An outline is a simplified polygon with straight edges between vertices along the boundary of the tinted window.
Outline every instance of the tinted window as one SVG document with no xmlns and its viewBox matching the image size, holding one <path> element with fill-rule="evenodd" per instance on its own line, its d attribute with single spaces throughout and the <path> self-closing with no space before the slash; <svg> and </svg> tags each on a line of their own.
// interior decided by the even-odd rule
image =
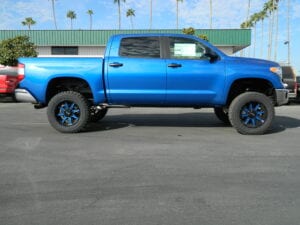
<svg viewBox="0 0 300 225">
<path fill-rule="evenodd" d="M 143 58 L 160 58 L 160 46 L 158 37 L 136 37 L 132 38 L 126 38 L 122 39 L 121 43 L 120 52 L 119 51 L 120 56 L 128 57 Z"/>
<path fill-rule="evenodd" d="M 52 47 L 51 52 L 52 55 L 78 55 L 78 47 L 63 47 L 59 46 L 57 47 Z"/>
<path fill-rule="evenodd" d="M 173 37 L 169 38 L 170 42 L 170 58 L 181 59 L 207 59 L 209 58 L 205 56 L 205 47 L 200 43 L 195 40 L 186 38 L 171 38 Z"/>
</svg>

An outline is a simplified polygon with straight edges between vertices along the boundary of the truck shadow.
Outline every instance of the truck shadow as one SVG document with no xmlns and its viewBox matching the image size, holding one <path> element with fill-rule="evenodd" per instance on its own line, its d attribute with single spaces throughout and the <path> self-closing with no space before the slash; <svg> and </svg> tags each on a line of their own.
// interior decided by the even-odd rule
<svg viewBox="0 0 300 225">
<path fill-rule="evenodd" d="M 296 118 L 284 116 L 276 116 L 274 122 L 272 126 L 272 128 L 268 133 L 268 134 L 277 133 L 284 131 L 287 129 L 299 128 L 300 126 L 300 120 Z"/>
<path fill-rule="evenodd" d="M 223 123 L 212 113 L 185 113 L 181 114 L 132 114 L 112 115 L 108 115 L 102 120 L 96 123 L 90 123 L 84 132 L 95 132 L 111 130 L 137 126 L 154 127 L 197 127 L 201 128 L 210 127 L 210 128 L 215 127 L 232 127 Z M 300 120 L 295 118 L 283 116 L 276 116 L 275 120 L 270 131 L 266 134 L 270 134 L 282 132 L 287 129 L 296 128 L 300 127 Z"/>
</svg>

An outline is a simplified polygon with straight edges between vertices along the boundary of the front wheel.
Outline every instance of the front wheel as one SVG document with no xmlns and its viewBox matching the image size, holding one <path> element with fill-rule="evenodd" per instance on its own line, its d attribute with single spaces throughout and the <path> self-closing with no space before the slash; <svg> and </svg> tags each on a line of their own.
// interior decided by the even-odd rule
<svg viewBox="0 0 300 225">
<path fill-rule="evenodd" d="M 89 109 L 88 102 L 85 97 L 81 94 L 77 92 L 71 91 L 66 91 L 58 94 L 53 97 L 50 101 L 48 105 L 47 113 L 49 122 L 53 128 L 63 133 L 75 133 L 79 132 L 84 129 L 87 124 L 89 120 Z"/>
<path fill-rule="evenodd" d="M 247 92 L 240 95 L 233 100 L 229 108 L 229 119 L 232 125 L 239 133 L 244 134 L 250 134 L 254 135 L 263 134 L 268 130 L 272 123 L 275 115 L 274 106 L 270 98 L 263 94 L 256 92 Z"/>
</svg>

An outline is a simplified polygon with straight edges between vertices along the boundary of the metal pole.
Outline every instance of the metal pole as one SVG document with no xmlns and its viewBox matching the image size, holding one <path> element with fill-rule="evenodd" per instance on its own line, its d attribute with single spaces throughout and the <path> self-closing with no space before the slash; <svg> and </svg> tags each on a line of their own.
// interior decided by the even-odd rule
<svg viewBox="0 0 300 225">
<path fill-rule="evenodd" d="M 288 53 L 288 58 L 287 63 L 290 64 L 290 0 L 287 0 L 287 37 L 288 41 L 287 39 Z"/>
</svg>

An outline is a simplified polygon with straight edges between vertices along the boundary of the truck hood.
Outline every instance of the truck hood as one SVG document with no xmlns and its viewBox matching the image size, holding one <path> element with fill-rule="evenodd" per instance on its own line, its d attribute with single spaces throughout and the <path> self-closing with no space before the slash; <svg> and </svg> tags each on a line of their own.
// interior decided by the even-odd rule
<svg viewBox="0 0 300 225">
<path fill-rule="evenodd" d="M 254 58 L 238 57 L 229 57 L 227 58 L 231 61 L 233 61 L 237 63 L 248 64 L 252 64 L 264 66 L 274 66 L 279 67 L 279 64 L 273 61 L 266 60 Z"/>
</svg>

